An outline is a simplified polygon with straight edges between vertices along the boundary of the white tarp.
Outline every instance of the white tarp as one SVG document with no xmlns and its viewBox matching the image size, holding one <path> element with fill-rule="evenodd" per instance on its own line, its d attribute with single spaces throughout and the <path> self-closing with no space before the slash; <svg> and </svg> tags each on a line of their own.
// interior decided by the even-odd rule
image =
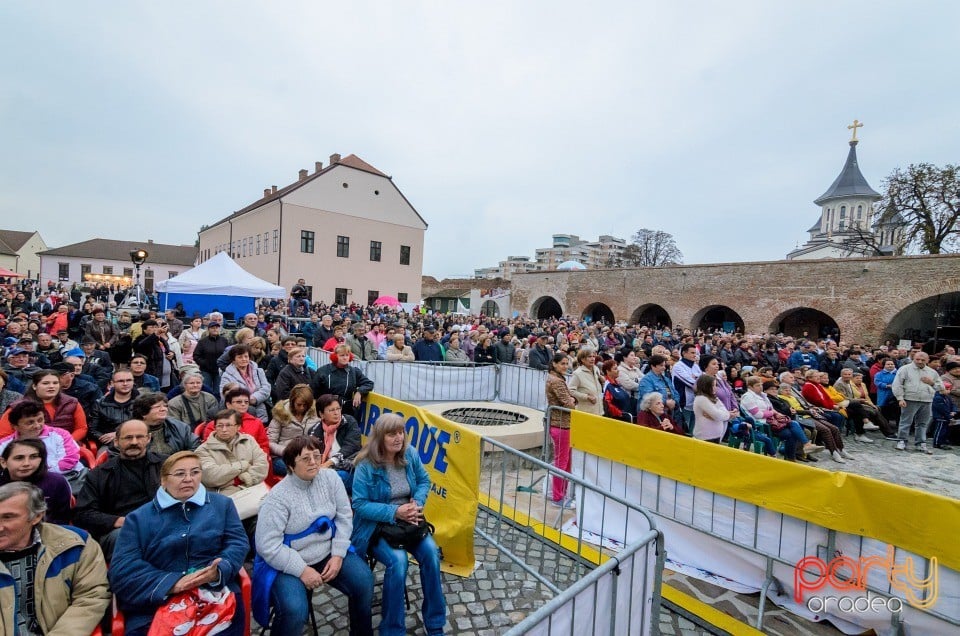
<svg viewBox="0 0 960 636">
<path fill-rule="evenodd" d="M 238 265 L 224 252 L 220 252 L 205 262 L 173 278 L 157 282 L 155 286 L 157 292 L 231 296 L 248 296 L 258 298 L 286 298 L 287 294 L 285 288 L 262 280 L 251 274 Z"/>
<path fill-rule="evenodd" d="M 827 530 L 821 527 L 684 484 L 606 459 L 573 450 L 571 472 L 600 489 L 645 507 L 654 515 L 658 527 L 664 531 L 665 549 L 674 567 L 685 574 L 723 585 L 722 579 L 731 579 L 733 589 L 760 590 L 766 576 L 764 554 L 794 563 L 806 555 L 817 555 L 819 547 L 827 545 Z M 884 636 L 894 634 L 890 613 L 883 609 L 869 612 L 840 612 L 836 610 L 815 614 L 793 600 L 795 568 L 776 562 L 772 573 L 784 589 L 781 595 L 773 585 L 766 594 L 773 603 L 809 620 L 829 619 L 842 633 L 856 634 L 872 628 Z M 593 492 L 577 488 L 578 515 L 585 530 L 619 542 L 631 542 L 647 528 L 647 524 L 626 515 L 626 509 Z M 941 566 L 939 574 L 939 602 L 935 609 L 954 620 L 960 617 L 960 574 Z M 904 602 L 902 618 L 909 634 L 951 634 L 953 626 L 931 614 L 922 612 Z M 837 533 L 837 551 L 854 559 L 882 555 L 887 546 L 874 541 Z M 883 590 L 882 571 L 871 572 L 870 583 Z M 836 596 L 859 597 L 859 589 L 849 593 L 829 592 Z M 909 555 L 898 552 L 898 563 Z M 726 537 L 727 542 L 711 534 Z"/>
</svg>

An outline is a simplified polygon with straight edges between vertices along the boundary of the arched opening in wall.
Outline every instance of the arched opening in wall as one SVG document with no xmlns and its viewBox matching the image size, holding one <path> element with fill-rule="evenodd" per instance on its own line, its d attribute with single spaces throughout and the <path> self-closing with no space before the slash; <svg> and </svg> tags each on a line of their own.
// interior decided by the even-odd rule
<svg viewBox="0 0 960 636">
<path fill-rule="evenodd" d="M 552 297 L 546 296 L 538 298 L 533 304 L 530 313 L 539 320 L 553 318 L 560 318 L 563 314 L 562 308 L 559 302 Z"/>
<path fill-rule="evenodd" d="M 582 317 L 591 323 L 604 322 L 610 324 L 614 324 L 614 315 L 611 309 L 606 304 L 599 302 L 589 304 L 582 312 Z"/>
<path fill-rule="evenodd" d="M 657 304 L 649 303 L 636 308 L 631 315 L 630 324 L 634 325 L 645 326 L 653 328 L 672 327 L 672 321 L 667 311 L 661 306 Z"/>
<path fill-rule="evenodd" d="M 923 345 L 925 351 L 932 353 L 940 351 L 946 343 L 956 347 L 960 346 L 960 292 L 951 292 L 925 298 L 906 307 L 896 314 L 886 328 L 885 337 L 895 345 L 901 340 L 909 340 Z"/>
<path fill-rule="evenodd" d="M 691 329 L 702 329 L 706 331 L 711 331 L 721 330 L 728 333 L 737 332 L 743 333 L 744 329 L 744 323 L 740 315 L 728 306 L 720 305 L 712 305 L 702 309 L 695 314 L 692 320 Z"/>
<path fill-rule="evenodd" d="M 487 300 L 482 304 L 481 309 L 481 313 L 488 317 L 500 317 L 500 312 L 498 304 L 492 300 Z"/>
<path fill-rule="evenodd" d="M 840 333 L 837 322 L 829 315 L 821 311 L 806 307 L 792 309 L 782 313 L 774 319 L 770 327 L 770 332 L 779 333 L 797 338 L 802 337 L 818 338 L 830 336 L 837 338 Z"/>
</svg>

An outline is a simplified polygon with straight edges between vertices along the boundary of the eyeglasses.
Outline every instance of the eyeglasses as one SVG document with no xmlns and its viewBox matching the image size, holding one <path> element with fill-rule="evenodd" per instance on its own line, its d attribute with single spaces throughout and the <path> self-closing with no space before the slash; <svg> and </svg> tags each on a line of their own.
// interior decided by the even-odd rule
<svg viewBox="0 0 960 636">
<path fill-rule="evenodd" d="M 222 429 L 233 428 L 237 427 L 238 425 L 232 422 L 219 422 L 215 424 L 214 428 L 218 429 Z"/>
<path fill-rule="evenodd" d="M 307 464 L 316 464 L 321 463 L 322 459 L 322 454 L 318 452 L 314 453 L 302 455 L 298 457 L 298 461 L 302 461 Z"/>
<path fill-rule="evenodd" d="M 189 471 L 184 471 L 184 470 L 172 472 L 168 476 L 178 480 L 184 480 L 189 477 L 192 478 L 199 478 L 202 474 L 202 469 L 197 468 Z"/>
</svg>

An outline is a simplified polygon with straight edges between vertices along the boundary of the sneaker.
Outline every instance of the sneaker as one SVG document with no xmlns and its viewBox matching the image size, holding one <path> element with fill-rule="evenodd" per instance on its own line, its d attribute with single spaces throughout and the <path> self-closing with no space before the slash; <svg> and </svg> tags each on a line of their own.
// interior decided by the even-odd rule
<svg viewBox="0 0 960 636">
<path fill-rule="evenodd" d="M 931 455 L 933 454 L 933 451 L 928 447 L 926 443 L 921 443 L 918 448 L 919 452 Z"/>
<path fill-rule="evenodd" d="M 817 463 L 819 460 L 811 455 L 806 455 L 805 458 L 806 461 L 812 463 Z"/>
<path fill-rule="evenodd" d="M 906 449 L 906 444 L 904 440 L 900 439 L 897 444 L 896 446 L 896 450 L 903 451 L 907 450 Z"/>
<path fill-rule="evenodd" d="M 845 450 L 840 450 L 840 455 L 844 458 L 848 460 L 851 460 L 855 459 L 850 453 Z"/>
<path fill-rule="evenodd" d="M 943 444 L 939 445 L 935 444 L 934 447 L 938 449 L 945 450 L 952 450 L 954 447 L 948 444 Z"/>
<path fill-rule="evenodd" d="M 854 439 L 859 442 L 864 443 L 873 443 L 873 440 L 868 437 L 865 435 L 856 435 Z"/>
<path fill-rule="evenodd" d="M 810 442 L 808 442 L 804 447 L 804 453 L 809 454 L 807 455 L 821 452 L 826 449 L 824 446 L 816 445 Z"/>
<path fill-rule="evenodd" d="M 838 463 L 846 463 L 839 451 L 834 451 L 831 456 L 833 460 L 834 461 Z"/>
<path fill-rule="evenodd" d="M 878 426 L 871 422 L 869 423 L 864 423 L 864 430 L 867 431 L 876 431 L 880 430 Z"/>
<path fill-rule="evenodd" d="M 899 441 L 900 439 L 897 435 L 893 434 L 889 434 L 891 435 L 884 435 L 884 439 L 888 441 Z"/>
</svg>

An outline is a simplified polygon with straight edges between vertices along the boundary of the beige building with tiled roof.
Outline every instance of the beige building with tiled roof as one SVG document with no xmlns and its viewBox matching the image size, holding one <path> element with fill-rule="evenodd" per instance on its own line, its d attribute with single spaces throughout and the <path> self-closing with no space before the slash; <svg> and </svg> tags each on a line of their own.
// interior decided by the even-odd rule
<svg viewBox="0 0 960 636">
<path fill-rule="evenodd" d="M 30 231 L 0 230 L 0 267 L 19 273 L 25 278 L 36 279 L 40 270 L 40 258 L 38 253 L 47 249 L 47 246 L 38 232 Z"/>
<path fill-rule="evenodd" d="M 73 283 L 117 283 L 128 285 L 132 282 L 135 274 L 130 252 L 142 248 L 148 252 L 148 257 L 141 269 L 141 282 L 148 293 L 152 293 L 155 281 L 173 277 L 194 267 L 197 255 L 197 248 L 191 245 L 174 245 L 155 243 L 151 240 L 140 242 L 96 238 L 82 242 L 43 251 L 40 255 L 41 282 L 53 281 L 69 285 Z"/>
<path fill-rule="evenodd" d="M 260 198 L 244 208 L 199 231 L 200 262 L 226 251 L 249 273 L 290 290 L 300 277 L 304 279 L 314 301 L 366 304 L 380 295 L 396 296 L 401 302 L 420 302 L 424 236 L 427 224 L 387 175 L 354 155 L 343 157 L 334 153 L 327 168 L 317 161 L 314 172 L 300 170 L 297 181 L 282 188 L 266 188 Z"/>
</svg>

